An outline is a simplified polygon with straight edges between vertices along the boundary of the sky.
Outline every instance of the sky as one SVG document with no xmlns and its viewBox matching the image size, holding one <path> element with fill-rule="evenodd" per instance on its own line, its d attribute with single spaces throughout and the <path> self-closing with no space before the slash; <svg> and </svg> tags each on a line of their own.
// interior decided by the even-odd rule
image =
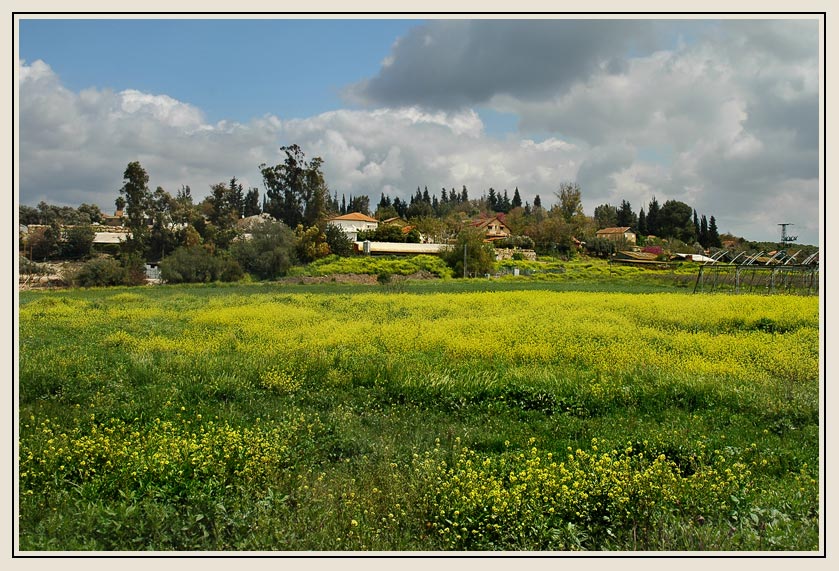
<svg viewBox="0 0 839 571">
<path fill-rule="evenodd" d="M 185 185 L 201 200 L 215 183 L 237 179 L 264 192 L 258 165 L 282 163 L 284 145 L 298 144 L 308 158 L 321 157 L 327 185 L 339 197 L 366 194 L 375 206 L 382 193 L 407 200 L 419 186 L 433 192 L 466 186 L 472 198 L 492 189 L 519 192 L 530 204 L 537 194 L 550 206 L 562 182 L 578 182 L 586 215 L 599 205 L 629 201 L 636 213 L 653 199 L 686 201 L 700 215 L 715 216 L 719 230 L 755 240 L 778 241 L 782 222 L 800 243 L 819 244 L 819 25 L 815 17 L 778 19 L 617 19 L 608 20 L 446 18 L 440 19 L 86 19 L 20 18 L 17 34 L 19 197 L 21 205 L 94 203 L 111 213 L 128 163 L 138 160 L 149 174 L 151 189 L 161 186 L 172 194 Z"/>
</svg>

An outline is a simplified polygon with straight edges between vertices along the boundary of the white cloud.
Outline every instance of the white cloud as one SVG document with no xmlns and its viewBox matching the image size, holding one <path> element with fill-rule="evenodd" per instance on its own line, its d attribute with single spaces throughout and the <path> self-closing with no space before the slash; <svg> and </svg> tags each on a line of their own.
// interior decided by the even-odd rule
<svg viewBox="0 0 839 571">
<path fill-rule="evenodd" d="M 375 204 L 382 192 L 407 199 L 419 185 L 434 193 L 466 185 L 472 198 L 492 187 L 501 192 L 519 187 L 523 200 L 532 201 L 536 193 L 549 205 L 561 181 L 579 181 L 587 214 L 602 202 L 630 201 L 637 213 L 655 195 L 661 204 L 667 199 L 684 200 L 702 214 L 715 215 L 720 227 L 756 239 L 774 239 L 777 222 L 794 222 L 811 243 L 817 240 L 818 217 L 817 74 L 809 28 L 744 24 L 721 25 L 691 41 L 639 52 L 630 57 L 619 51 L 627 42 L 616 42 L 609 51 L 586 41 L 592 50 L 584 67 L 562 66 L 571 76 L 533 83 L 518 90 L 499 88 L 516 57 L 497 60 L 497 76 L 471 100 L 518 117 L 523 132 L 490 137 L 478 113 L 469 106 L 398 105 L 398 96 L 384 106 L 361 110 L 341 109 L 288 121 L 269 114 L 246 123 L 227 122 L 207 123 L 201 109 L 163 94 L 89 89 L 76 93 L 66 89 L 45 62 L 20 65 L 21 199 L 31 205 L 41 200 L 61 204 L 93 202 L 110 209 L 122 183 L 122 172 L 128 161 L 139 160 L 150 174 L 152 187 L 161 185 L 172 193 L 185 183 L 201 198 L 212 184 L 236 176 L 247 186 L 262 186 L 257 165 L 282 162 L 281 145 L 299 144 L 308 157 L 321 156 L 330 190 L 339 194 L 367 194 Z M 412 34 L 397 42 L 381 76 L 390 81 L 439 64 L 454 78 L 480 49 L 482 38 L 471 33 L 455 41 L 449 34 L 464 25 L 452 22 L 423 30 L 432 40 L 431 44 Z M 451 84 L 460 102 L 470 100 L 468 88 Z M 515 70 L 519 79 L 539 69 L 537 57 L 533 69 Z M 394 93 L 408 94 L 407 85 L 388 84 Z M 432 58 L 455 52 L 454 63 Z M 551 43 L 547 35 L 538 35 L 529 42 Z M 369 98 L 374 91 L 355 85 Z M 750 29 L 759 31 L 743 40 Z"/>
<path fill-rule="evenodd" d="M 555 137 L 538 143 L 511 138 L 504 141 L 486 136 L 481 119 L 474 110 L 430 112 L 414 107 L 362 111 L 337 110 L 306 118 L 283 120 L 269 114 L 246 124 L 231 122 L 205 123 L 200 109 L 165 95 L 88 89 L 76 94 L 66 89 L 46 64 L 21 65 L 21 201 L 30 205 L 42 200 L 57 204 L 95 203 L 109 211 L 121 185 L 123 170 L 129 161 L 139 160 L 149 174 L 151 187 L 161 186 L 173 193 L 182 185 L 189 185 L 197 198 L 207 194 L 211 185 L 236 176 L 247 186 L 262 186 L 257 165 L 282 162 L 281 145 L 299 144 L 308 157 L 322 156 L 329 189 L 340 194 L 368 194 L 375 203 L 381 192 L 407 199 L 419 185 L 439 195 L 440 189 L 467 186 L 472 196 L 479 196 L 491 186 L 500 191 L 518 186 L 525 201 L 540 193 L 547 203 L 560 181 L 573 179 L 582 150 Z"/>
</svg>

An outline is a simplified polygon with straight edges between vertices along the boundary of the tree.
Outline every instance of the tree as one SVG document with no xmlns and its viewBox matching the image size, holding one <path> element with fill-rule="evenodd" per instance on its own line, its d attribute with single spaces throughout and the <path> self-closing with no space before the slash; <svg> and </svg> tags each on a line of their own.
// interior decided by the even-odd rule
<svg viewBox="0 0 839 571">
<path fill-rule="evenodd" d="M 149 258 L 158 260 L 162 259 L 179 245 L 178 237 L 175 231 L 172 215 L 175 199 L 161 187 L 157 187 L 152 197 L 151 208 L 152 226 L 149 241 Z"/>
<path fill-rule="evenodd" d="M 536 251 L 542 254 L 562 254 L 567 255 L 572 251 L 574 231 L 572 225 L 567 222 L 557 209 L 553 209 L 542 221 L 536 221 L 526 229 L 525 233 L 533 239 Z"/>
<path fill-rule="evenodd" d="M 242 277 L 242 270 L 239 264 L 225 253 L 218 256 L 214 255 L 203 246 L 179 247 L 172 254 L 163 259 L 160 264 L 161 276 L 164 281 L 171 283 L 195 283 L 221 281 L 236 281 Z"/>
<path fill-rule="evenodd" d="M 616 247 L 616 243 L 612 240 L 604 238 L 594 238 L 586 241 L 586 249 L 589 254 L 597 257 L 604 258 L 615 252 Z"/>
<path fill-rule="evenodd" d="M 542 204 L 540 196 L 537 194 L 534 199 L 533 205 L 534 209 L 537 209 L 542 208 Z"/>
<path fill-rule="evenodd" d="M 285 275 L 295 260 L 295 238 L 293 232 L 282 222 L 267 220 L 254 225 L 250 232 L 250 239 L 235 241 L 231 247 L 231 254 L 244 271 L 261 279 L 273 279 Z M 334 226 L 327 226 L 327 233 Z M 336 228 L 340 233 L 344 234 L 341 230 Z"/>
<path fill-rule="evenodd" d="M 582 216 L 583 212 L 581 196 L 581 190 L 579 186 L 576 182 L 571 183 L 565 182 L 560 184 L 560 188 L 556 195 L 559 201 L 557 207 L 563 218 L 568 223 L 572 223 L 576 217 Z"/>
<path fill-rule="evenodd" d="M 24 205 L 19 205 L 19 223 L 24 225 L 39 224 L 39 211 L 35 208 L 30 206 Z"/>
<path fill-rule="evenodd" d="M 351 199 L 348 208 L 348 213 L 353 212 L 359 212 L 365 215 L 369 215 L 369 205 L 370 203 L 368 195 L 361 195 L 356 197 L 351 197 Z"/>
<path fill-rule="evenodd" d="M 487 205 L 490 211 L 494 212 L 498 211 L 498 197 L 496 196 L 496 192 L 494 188 L 490 187 L 488 191 L 487 198 Z"/>
<path fill-rule="evenodd" d="M 326 236 L 320 228 L 316 226 L 305 228 L 302 224 L 298 224 L 294 232 L 296 240 L 296 246 L 297 258 L 304 263 L 309 263 L 315 260 L 329 255 L 329 247 L 326 241 Z"/>
<path fill-rule="evenodd" d="M 642 207 L 638 216 L 638 225 L 637 230 L 639 236 L 646 236 L 648 232 L 647 229 L 647 222 L 645 213 Z"/>
<path fill-rule="evenodd" d="M 699 235 L 698 241 L 704 248 L 708 248 L 710 246 L 709 241 L 709 234 L 708 221 L 704 213 L 701 217 Z"/>
<path fill-rule="evenodd" d="M 261 163 L 260 168 L 266 189 L 267 201 L 263 210 L 292 227 L 302 223 L 312 225 L 325 218 L 328 201 L 328 191 L 321 170 L 323 162 L 318 156 L 307 162 L 301 148 L 297 144 L 280 148 L 286 155 L 284 162 L 272 167 Z M 347 212 L 342 206 L 342 214 Z"/>
<path fill-rule="evenodd" d="M 325 239 L 331 253 L 343 257 L 350 257 L 354 252 L 353 243 L 345 232 L 340 228 L 332 224 L 327 224 L 324 230 Z"/>
<path fill-rule="evenodd" d="M 61 245 L 61 253 L 63 258 L 78 259 L 82 259 L 88 257 L 91 252 L 95 233 L 92 227 L 87 225 L 81 225 L 77 226 L 72 226 L 66 229 L 64 242 Z"/>
<path fill-rule="evenodd" d="M 647 231 L 648 235 L 660 236 L 659 217 L 660 206 L 655 197 L 653 197 L 648 206 L 646 221 Z"/>
<path fill-rule="evenodd" d="M 326 218 L 328 209 L 329 197 L 329 192 L 321 168 L 323 161 L 320 157 L 315 157 L 309 163 L 304 173 L 303 205 L 304 203 L 303 220 L 304 224 L 312 226 L 322 223 Z M 369 198 L 365 197 L 367 201 L 364 213 L 369 215 Z"/>
<path fill-rule="evenodd" d="M 662 237 L 673 238 L 679 239 L 687 244 L 692 244 L 696 238 L 692 221 L 692 215 L 693 209 L 688 205 L 682 202 L 673 200 L 667 200 L 661 208 L 659 215 L 659 232 Z"/>
<path fill-rule="evenodd" d="M 243 210 L 242 214 L 244 217 L 248 217 L 261 214 L 260 201 L 260 194 L 258 188 L 249 189 L 244 198 Z"/>
<path fill-rule="evenodd" d="M 709 220 L 708 231 L 708 247 L 721 247 L 721 241 L 716 222 L 715 217 L 711 216 Z"/>
<path fill-rule="evenodd" d="M 617 208 L 609 204 L 602 204 L 594 208 L 594 219 L 598 229 L 608 228 L 618 226 L 618 213 Z"/>
<path fill-rule="evenodd" d="M 498 202 L 498 209 L 500 212 L 507 213 L 512 207 L 511 202 L 508 195 L 506 188 Z"/>
<path fill-rule="evenodd" d="M 77 209 L 83 224 L 101 223 L 103 219 L 103 215 L 98 205 L 82 203 Z"/>
<path fill-rule="evenodd" d="M 124 172 L 124 183 L 120 191 L 120 197 L 124 198 L 125 212 L 125 218 L 130 232 L 129 236 L 122 244 L 122 248 L 125 253 L 142 256 L 148 237 L 148 231 L 147 218 L 151 203 L 151 194 L 148 187 L 149 176 L 139 162 L 135 161 L 128 164 Z"/>
<path fill-rule="evenodd" d="M 458 234 L 455 243 L 444 251 L 442 257 L 453 270 L 454 276 L 481 276 L 493 271 L 495 260 L 495 253 L 492 245 L 484 241 L 484 231 L 474 228 L 466 228 Z"/>
<path fill-rule="evenodd" d="M 701 234 L 701 228 L 699 218 L 695 209 L 693 209 L 693 223 L 694 235 L 697 240 L 700 240 Z"/>
<path fill-rule="evenodd" d="M 522 202 L 518 187 L 515 187 L 514 194 L 511 203 L 511 210 L 517 208 L 522 207 Z"/>
<path fill-rule="evenodd" d="M 44 261 L 57 256 L 60 252 L 60 226 L 55 222 L 43 228 L 38 228 L 30 231 L 27 236 L 24 247 L 26 253 L 32 261 L 40 260 Z"/>
<path fill-rule="evenodd" d="M 616 226 L 621 227 L 629 227 L 636 228 L 637 226 L 638 218 L 632 209 L 631 205 L 628 201 L 622 200 L 620 208 L 617 211 Z"/>
</svg>

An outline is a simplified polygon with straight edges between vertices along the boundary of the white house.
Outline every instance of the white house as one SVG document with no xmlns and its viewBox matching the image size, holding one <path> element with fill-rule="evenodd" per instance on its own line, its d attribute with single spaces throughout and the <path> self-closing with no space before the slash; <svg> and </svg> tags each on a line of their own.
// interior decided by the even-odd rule
<svg viewBox="0 0 839 571">
<path fill-rule="evenodd" d="M 377 228 L 379 223 L 377 219 L 368 216 L 358 212 L 351 213 L 331 218 L 327 222 L 342 229 L 347 235 L 352 242 L 357 242 L 357 232 L 367 230 L 373 230 Z"/>
</svg>

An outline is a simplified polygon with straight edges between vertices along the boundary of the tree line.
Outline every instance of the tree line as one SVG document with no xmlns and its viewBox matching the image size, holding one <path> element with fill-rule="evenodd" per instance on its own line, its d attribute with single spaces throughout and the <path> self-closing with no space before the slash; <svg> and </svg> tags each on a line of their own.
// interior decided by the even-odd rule
<svg viewBox="0 0 839 571">
<path fill-rule="evenodd" d="M 212 185 L 206 198 L 196 203 L 189 186 L 183 186 L 173 195 L 161 187 L 150 190 L 148 173 L 137 160 L 128 164 L 123 174 L 123 184 L 114 203 L 121 213 L 129 236 L 119 247 L 117 258 L 124 268 L 133 268 L 135 275 L 146 261 L 161 261 L 161 267 L 190 266 L 193 271 L 183 272 L 172 281 L 198 281 L 249 274 L 265 279 L 282 275 L 292 264 L 309 262 L 330 254 L 351 255 L 354 249 L 344 233 L 326 222 L 332 216 L 356 211 L 384 220 L 400 216 L 414 227 L 406 235 L 384 229 L 369 235 L 395 241 L 417 241 L 420 235 L 433 242 L 454 243 L 460 235 L 473 230 L 471 222 L 475 217 L 500 215 L 515 237 L 520 237 L 540 254 L 572 255 L 583 241 L 594 256 L 613 252 L 615 243 L 596 238 L 597 229 L 614 226 L 629 226 L 639 234 L 640 244 L 665 238 L 692 247 L 721 246 L 715 216 L 700 215 L 686 203 L 670 200 L 660 206 L 655 197 L 636 214 L 626 199 L 617 207 L 607 204 L 598 205 L 590 217 L 583 212 L 581 187 L 576 182 L 561 182 L 548 209 L 537 194 L 531 204 L 522 200 L 518 186 L 511 193 L 490 188 L 473 198 L 465 185 L 432 193 L 419 187 L 407 200 L 382 194 L 373 212 L 367 195 L 348 196 L 330 192 L 322 171 L 323 158 L 307 158 L 299 145 L 282 147 L 283 161 L 275 165 L 259 164 L 265 192 L 255 188 L 245 189 L 236 177 Z M 77 208 L 51 206 L 43 202 L 36 207 L 20 206 L 21 224 L 40 224 L 48 227 L 30 235 L 25 251 L 37 260 L 61 257 L 84 258 L 90 255 L 91 225 L 107 219 L 96 205 L 83 204 Z M 271 216 L 243 229 L 239 220 L 264 213 Z M 250 240 L 239 239 L 246 233 Z"/>
</svg>

